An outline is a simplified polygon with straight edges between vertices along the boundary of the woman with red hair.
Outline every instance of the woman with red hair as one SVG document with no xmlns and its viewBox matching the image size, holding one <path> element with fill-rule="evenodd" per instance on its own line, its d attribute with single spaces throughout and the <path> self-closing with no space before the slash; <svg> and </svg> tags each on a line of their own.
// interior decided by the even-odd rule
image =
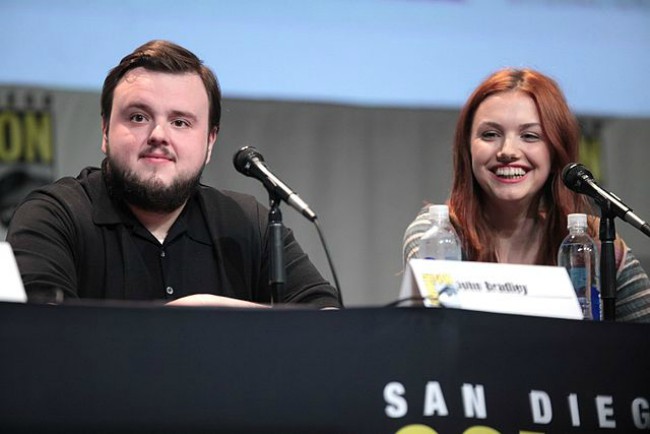
<svg viewBox="0 0 650 434">
<path fill-rule="evenodd" d="M 564 186 L 561 177 L 562 170 L 568 164 L 578 160 L 580 129 L 558 85 L 549 77 L 531 69 L 503 69 L 491 75 L 475 89 L 462 109 L 457 123 L 453 148 L 454 177 L 449 203 L 451 219 L 461 239 L 464 260 L 474 261 L 550 265 L 557 265 L 557 254 L 560 244 L 567 233 L 567 214 L 579 212 L 589 214 L 593 210 L 585 196 L 575 193 Z M 638 261 L 621 239 L 616 239 L 617 279 L 616 319 L 623 321 L 650 321 L 650 281 Z M 425 206 L 407 229 L 404 237 L 403 256 L 405 262 L 417 256 L 419 240 L 430 224 Z M 592 216 L 589 229 L 592 238 L 598 239 L 598 220 Z"/>
</svg>

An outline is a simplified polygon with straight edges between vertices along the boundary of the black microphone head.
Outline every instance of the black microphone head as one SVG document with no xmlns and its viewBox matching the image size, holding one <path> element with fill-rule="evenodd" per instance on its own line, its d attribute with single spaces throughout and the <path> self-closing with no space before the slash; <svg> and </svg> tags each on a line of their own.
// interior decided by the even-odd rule
<svg viewBox="0 0 650 434">
<path fill-rule="evenodd" d="M 251 146 L 244 146 L 236 152 L 233 158 L 233 163 L 236 170 L 243 174 L 247 176 L 253 176 L 250 170 L 252 162 L 256 159 L 263 163 L 264 159 L 263 157 L 257 150 L 257 149 Z"/>
<path fill-rule="evenodd" d="M 562 179 L 565 185 L 570 189 L 579 193 L 588 193 L 588 185 L 587 181 L 593 181 L 593 175 L 584 165 L 577 163 L 570 163 L 562 170 Z"/>
</svg>

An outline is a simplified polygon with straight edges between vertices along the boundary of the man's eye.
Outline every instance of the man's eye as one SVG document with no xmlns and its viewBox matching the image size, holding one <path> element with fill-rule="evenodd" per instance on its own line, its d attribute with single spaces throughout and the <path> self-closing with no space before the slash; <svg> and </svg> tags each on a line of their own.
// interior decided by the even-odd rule
<svg viewBox="0 0 650 434">
<path fill-rule="evenodd" d="M 140 114 L 132 114 L 130 118 L 131 121 L 139 123 L 144 122 L 146 119 L 144 115 Z"/>
<path fill-rule="evenodd" d="M 189 122 L 186 121 L 181 119 L 177 119 L 172 122 L 173 125 L 177 127 L 188 127 L 190 126 Z"/>
</svg>

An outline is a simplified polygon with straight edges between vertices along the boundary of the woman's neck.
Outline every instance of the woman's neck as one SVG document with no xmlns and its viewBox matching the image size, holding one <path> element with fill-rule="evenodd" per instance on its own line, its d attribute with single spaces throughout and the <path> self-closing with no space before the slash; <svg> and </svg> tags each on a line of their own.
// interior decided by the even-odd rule
<svg viewBox="0 0 650 434">
<path fill-rule="evenodd" d="M 543 237 L 543 225 L 538 213 L 534 213 L 529 210 L 521 210 L 517 212 L 508 212 L 502 208 L 492 213 L 488 213 L 488 221 L 492 230 L 496 257 L 498 262 L 505 263 L 533 264 L 537 263 Z"/>
</svg>

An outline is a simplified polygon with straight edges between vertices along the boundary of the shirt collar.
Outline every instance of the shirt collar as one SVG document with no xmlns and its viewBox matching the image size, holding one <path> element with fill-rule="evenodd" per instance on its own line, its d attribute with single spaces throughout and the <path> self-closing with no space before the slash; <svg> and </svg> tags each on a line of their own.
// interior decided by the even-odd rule
<svg viewBox="0 0 650 434">
<path fill-rule="evenodd" d="M 134 217 L 123 204 L 119 204 L 112 200 L 108 192 L 101 170 L 96 169 L 81 174 L 88 178 L 87 190 L 93 204 L 93 222 L 97 225 L 110 225 L 123 224 L 132 226 Z M 189 236 L 196 241 L 207 244 L 212 244 L 212 242 L 198 197 L 199 194 L 198 189 L 189 199 L 186 207 L 172 227 L 170 231 L 170 235 L 179 234 L 186 230 Z"/>
<path fill-rule="evenodd" d="M 97 168 L 91 168 L 83 171 L 80 175 L 81 179 L 86 178 L 86 189 L 92 203 L 93 209 L 93 222 L 97 225 L 109 225 L 122 223 L 123 219 L 116 206 L 111 199 L 104 181 L 101 170 Z"/>
</svg>

